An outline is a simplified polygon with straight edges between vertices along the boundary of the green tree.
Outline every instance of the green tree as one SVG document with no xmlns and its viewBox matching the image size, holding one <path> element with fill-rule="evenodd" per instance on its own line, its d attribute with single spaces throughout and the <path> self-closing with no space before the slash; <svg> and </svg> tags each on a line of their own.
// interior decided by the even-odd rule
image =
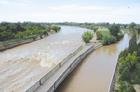
<svg viewBox="0 0 140 92">
<path fill-rule="evenodd" d="M 51 25 L 51 30 L 55 30 L 53 31 L 58 32 L 61 28 L 56 25 L 52 24 L 54 25 Z"/>
<path fill-rule="evenodd" d="M 117 37 L 119 32 L 120 32 L 120 26 L 116 24 L 114 24 L 109 27 L 110 32 L 113 36 Z"/>
<path fill-rule="evenodd" d="M 93 37 L 93 33 L 89 31 L 85 32 L 84 32 L 82 36 L 82 38 L 85 43 L 89 43 L 90 41 Z"/>
<path fill-rule="evenodd" d="M 136 23 L 132 22 L 130 25 L 129 23 L 129 27 L 128 27 L 130 31 L 131 31 L 135 30 L 136 26 Z"/>
<path fill-rule="evenodd" d="M 89 31 L 85 32 L 84 32 L 82 36 L 82 38 L 85 43 L 89 43 L 90 41 L 93 37 L 93 33 Z"/>
<path fill-rule="evenodd" d="M 118 92 L 136 92 L 132 85 L 125 81 L 120 81 L 119 85 L 120 83 L 119 88 Z"/>
<path fill-rule="evenodd" d="M 132 53 L 133 51 L 137 51 L 138 50 L 137 41 L 136 35 L 135 35 L 130 39 L 129 44 L 129 52 Z"/>
</svg>

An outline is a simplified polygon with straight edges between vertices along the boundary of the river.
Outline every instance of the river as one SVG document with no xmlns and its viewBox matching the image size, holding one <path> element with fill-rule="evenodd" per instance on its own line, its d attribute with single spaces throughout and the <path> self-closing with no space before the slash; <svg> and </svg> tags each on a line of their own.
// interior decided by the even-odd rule
<svg viewBox="0 0 140 92">
<path fill-rule="evenodd" d="M 27 88 L 31 85 L 37 80 L 41 78 L 43 75 L 47 73 L 50 68 L 53 68 L 53 65 L 55 65 L 59 62 L 70 53 L 72 52 L 79 47 L 83 43 L 81 39 L 81 36 L 83 32 L 87 30 L 82 28 L 74 27 L 62 26 L 62 28 L 60 32 L 55 34 L 50 35 L 50 36 L 40 40 L 27 44 L 10 49 L 3 52 L 0 52 L 0 86 L 0 91 L 10 92 L 11 91 L 22 91 Z M 124 49 L 128 47 L 128 45 L 130 37 L 126 33 L 124 37 L 122 40 L 115 44 L 107 46 L 104 46 L 96 50 L 88 56 L 85 60 L 81 62 L 77 68 L 68 76 L 56 90 L 56 92 L 108 92 L 112 79 L 117 61 L 118 56 L 120 52 Z"/>
<path fill-rule="evenodd" d="M 92 53 L 84 60 L 80 63 L 78 67 L 66 78 L 56 90 L 56 92 L 109 92 L 109 88 L 112 81 L 112 78 L 114 74 L 115 68 L 117 61 L 118 56 L 120 52 L 129 46 L 129 42 L 130 36 L 127 35 L 129 34 L 125 34 L 123 39 L 117 43 L 112 45 L 106 46 L 104 46 L 96 50 Z"/>
<path fill-rule="evenodd" d="M 76 27 L 62 26 L 60 32 L 53 34 L 43 39 L 27 44 L 23 45 L 11 49 L 5 50 L 7 51 L 0 52 L 0 92 L 22 92 L 26 90 L 24 89 L 27 89 L 37 81 L 40 79 L 50 71 L 56 65 L 60 62 L 67 56 L 74 51 L 83 44 L 81 37 L 82 33 L 87 30 L 87 29 Z"/>
</svg>

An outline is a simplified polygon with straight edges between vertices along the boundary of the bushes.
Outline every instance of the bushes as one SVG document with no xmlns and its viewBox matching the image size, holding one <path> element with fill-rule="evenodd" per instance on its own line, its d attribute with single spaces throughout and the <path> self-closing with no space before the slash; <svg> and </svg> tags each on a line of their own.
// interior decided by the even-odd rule
<svg viewBox="0 0 140 92">
<path fill-rule="evenodd" d="M 119 84 L 119 90 L 118 88 L 117 92 L 136 92 L 132 85 L 125 81 L 121 81 L 119 82 L 120 86 Z"/>
<path fill-rule="evenodd" d="M 52 26 L 51 24 L 51 30 L 56 31 L 54 32 L 58 32 L 61 28 L 58 26 L 53 24 Z"/>
<path fill-rule="evenodd" d="M 111 35 L 115 36 L 116 37 L 117 37 L 119 32 L 120 32 L 120 26 L 116 24 L 114 24 L 109 27 L 109 28 Z"/>
<path fill-rule="evenodd" d="M 140 76 L 140 63 L 138 61 L 138 55 L 137 57 L 136 52 L 130 53 L 129 54 L 128 49 L 125 50 L 125 51 L 120 54 L 117 69 L 117 78 L 118 76 L 117 81 L 117 85 L 118 85 L 120 86 L 116 89 L 120 91 L 114 91 L 117 92 L 135 92 L 134 87 L 133 89 L 133 84 L 140 84 L 140 78 L 139 80 Z"/>
<path fill-rule="evenodd" d="M 117 87 L 118 84 L 119 86 L 115 92 L 135 92 L 134 88 L 133 87 L 134 84 L 139 84 L 140 86 L 140 56 L 139 52 L 140 48 L 139 44 L 136 43 L 137 41 L 135 37 L 136 36 L 132 37 L 129 43 L 129 47 L 122 52 L 120 54 L 118 60 L 116 75 L 117 83 L 115 86 Z"/>
<path fill-rule="evenodd" d="M 116 24 L 114 24 L 109 27 L 109 28 L 111 35 L 115 37 L 117 40 L 117 41 L 121 39 L 123 36 L 123 34 L 120 29 L 120 25 Z"/>
<path fill-rule="evenodd" d="M 101 40 L 104 45 L 106 45 L 114 43 L 119 40 L 123 37 L 123 34 L 120 30 L 120 26 L 115 24 L 111 25 L 108 29 L 107 27 L 102 27 L 98 28 L 98 30 L 96 32 L 97 40 Z"/>
<path fill-rule="evenodd" d="M 93 33 L 89 31 L 85 32 L 84 32 L 82 36 L 82 38 L 85 43 L 89 43 L 90 41 L 93 37 Z"/>
<path fill-rule="evenodd" d="M 54 24 L 49 27 L 48 24 L 34 23 L 29 22 L 19 23 L 11 23 L 4 22 L 0 23 L 0 41 L 7 41 L 15 39 L 21 39 L 32 38 L 34 39 L 40 36 L 41 37 L 48 35 L 48 31 L 49 32 L 52 30 L 56 32 L 60 30 L 60 27 L 59 27 L 55 25 Z"/>
<path fill-rule="evenodd" d="M 108 45 L 116 42 L 116 38 L 113 36 L 104 36 L 103 39 L 103 43 L 104 45 Z"/>
<path fill-rule="evenodd" d="M 101 40 L 104 45 L 106 45 L 116 42 L 116 38 L 110 34 L 110 32 L 108 28 L 99 28 L 97 32 L 96 31 L 97 40 Z"/>
</svg>

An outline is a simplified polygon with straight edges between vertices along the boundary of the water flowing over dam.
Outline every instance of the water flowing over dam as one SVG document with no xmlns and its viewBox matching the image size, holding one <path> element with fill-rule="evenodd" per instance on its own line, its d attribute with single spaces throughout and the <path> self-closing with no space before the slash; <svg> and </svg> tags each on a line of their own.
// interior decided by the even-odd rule
<svg viewBox="0 0 140 92">
<path fill-rule="evenodd" d="M 25 89 L 27 89 L 54 67 L 56 65 L 60 62 L 67 56 L 81 46 L 82 44 L 81 34 L 85 31 L 87 31 L 87 29 L 76 27 L 62 26 L 61 29 L 61 31 L 57 33 L 45 38 L 31 43 L 20 46 L 1 52 L 0 53 L 0 91 L 9 92 L 13 91 L 14 92 L 25 91 Z"/>
</svg>

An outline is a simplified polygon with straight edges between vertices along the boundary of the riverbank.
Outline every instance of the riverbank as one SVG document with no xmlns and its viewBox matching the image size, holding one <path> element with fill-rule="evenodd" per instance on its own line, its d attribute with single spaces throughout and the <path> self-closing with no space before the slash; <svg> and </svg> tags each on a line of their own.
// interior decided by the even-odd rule
<svg viewBox="0 0 140 92">
<path fill-rule="evenodd" d="M 63 82 L 56 90 L 55 92 L 109 92 L 109 91 L 114 73 L 117 62 L 117 60 L 119 53 L 123 50 L 128 47 L 129 43 L 129 36 L 126 34 L 125 34 L 123 39 L 120 41 L 114 44 L 108 45 L 107 46 L 103 46 L 100 48 L 91 53 L 88 57 L 81 62 L 76 68 Z"/>
<path fill-rule="evenodd" d="M 0 53 L 1 62 L 0 63 L 0 75 L 1 73 L 0 80 L 0 91 L 2 91 L 4 90 L 5 92 L 13 90 L 15 92 L 16 92 L 22 89 L 25 89 L 31 86 L 35 81 L 40 79 L 45 75 L 54 67 L 66 57 L 71 53 L 72 53 L 79 47 L 83 44 L 82 39 L 81 41 L 81 36 L 84 31 L 86 31 L 86 29 L 81 28 L 77 27 L 61 26 L 61 31 L 56 34 L 53 34 L 48 37 L 45 38 L 31 43 L 20 46 L 1 52 Z"/>
<path fill-rule="evenodd" d="M 47 37 L 52 34 L 56 33 L 58 32 L 49 32 L 48 35 L 42 35 L 42 37 L 38 36 L 38 37 L 35 38 L 37 39 L 32 38 L 21 40 L 12 40 L 5 42 L 0 42 L 0 51 L 2 51 L 16 47 L 22 45 L 30 43 L 35 41 L 40 40 L 46 37 Z"/>
<path fill-rule="evenodd" d="M 0 78 L 2 78 L 2 80 L 0 82 L 1 88 L 0 86 L 0 91 L 6 91 L 20 92 L 18 91 L 25 92 L 31 92 L 35 91 L 38 87 L 42 87 L 41 86 L 48 81 L 50 82 L 47 82 L 51 87 L 51 83 L 54 83 L 49 79 L 53 78 L 57 78 L 59 79 L 54 79 L 52 80 L 57 80 L 62 79 L 59 77 L 62 77 L 64 73 L 64 71 L 67 71 L 67 68 L 71 69 L 71 71 L 75 68 L 79 61 L 80 63 L 92 50 L 93 52 L 93 44 L 89 44 L 85 46 L 81 46 L 76 49 L 61 61 L 57 63 L 49 62 L 46 64 L 53 66 L 49 68 L 45 67 L 41 67 L 40 69 L 39 65 L 40 65 L 37 58 L 38 57 L 22 58 L 15 61 L 8 61 L 0 64 L 0 69 L 1 69 L 0 73 L 3 75 Z M 15 66 L 19 65 L 20 63 L 20 68 L 14 67 L 15 64 Z M 58 85 L 55 81 L 55 87 Z M 95 46 L 95 48 L 98 48 L 99 44 L 98 46 Z M 8 72 L 9 69 L 11 70 L 9 73 Z M 9 75 L 6 77 L 7 73 Z M 62 74 L 59 76 L 58 75 L 58 74 Z M 24 68 L 21 67 L 25 66 L 24 67 Z M 8 76 L 12 76 L 10 77 L 8 77 Z M 49 88 L 48 85 L 47 88 Z M 6 72 L 4 72 L 5 70 Z M 58 82 L 60 81 L 56 81 Z M 43 90 L 42 92 L 44 92 Z M 28 68 L 29 67 L 31 68 Z M 61 70 L 61 73 L 60 72 Z"/>
<path fill-rule="evenodd" d="M 140 43 L 136 43 L 138 42 L 136 36 L 137 35 L 133 35 L 129 42 L 129 47 L 127 48 L 119 54 L 118 61 L 116 66 L 116 70 L 115 71 L 113 80 L 112 85 L 113 85 L 115 86 L 111 88 L 115 91 L 114 92 L 122 91 L 125 92 L 139 92 L 139 86 L 138 86 L 140 83 L 140 78 L 139 80 L 140 74 L 139 76 L 140 72 L 139 73 L 140 69 L 140 61 L 139 57 L 140 59 L 140 53 L 139 55 L 140 49 Z"/>
</svg>

